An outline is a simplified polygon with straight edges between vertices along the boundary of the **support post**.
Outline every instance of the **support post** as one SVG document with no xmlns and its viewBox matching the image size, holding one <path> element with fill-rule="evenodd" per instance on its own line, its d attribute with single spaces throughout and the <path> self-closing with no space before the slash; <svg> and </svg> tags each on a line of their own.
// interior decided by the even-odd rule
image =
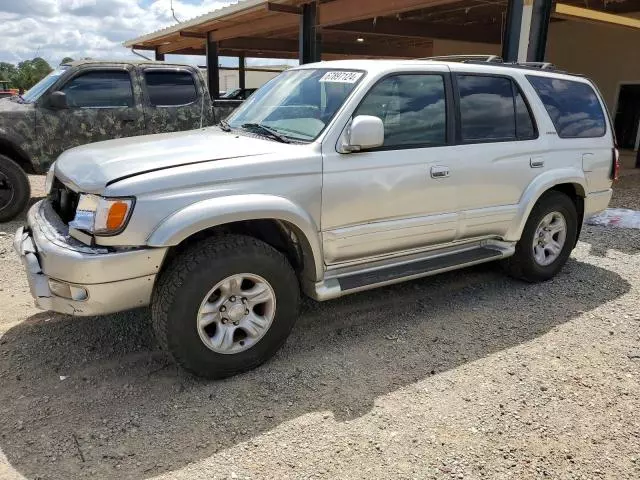
<svg viewBox="0 0 640 480">
<path fill-rule="evenodd" d="M 302 14 L 300 19 L 299 42 L 299 60 L 300 64 L 310 63 L 320 61 L 321 57 L 321 52 L 319 38 L 319 30 L 317 24 L 318 18 L 317 3 L 316 1 L 302 5 Z"/>
<path fill-rule="evenodd" d="M 534 0 L 529 41 L 529 46 L 527 56 L 527 61 L 538 62 L 545 62 L 545 57 L 549 26 L 551 15 L 553 8 L 553 0 Z"/>
<path fill-rule="evenodd" d="M 246 55 L 242 54 L 238 56 L 238 64 L 239 84 L 239 88 L 241 89 L 245 89 L 246 87 L 246 72 L 245 68 L 246 64 L 245 60 L 245 56 Z"/>
<path fill-rule="evenodd" d="M 165 59 L 165 54 L 158 51 L 158 48 L 156 48 L 155 51 L 155 60 L 158 61 L 164 61 Z"/>
<path fill-rule="evenodd" d="M 207 76 L 207 81 L 209 92 L 211 99 L 218 99 L 220 90 L 219 85 L 219 65 L 218 46 L 216 41 L 212 39 L 212 35 L 210 33 L 207 37 L 206 48 Z"/>
<path fill-rule="evenodd" d="M 505 62 L 544 61 L 549 23 L 553 4 L 553 0 L 508 0 L 507 16 L 503 40 L 502 56 Z"/>
</svg>

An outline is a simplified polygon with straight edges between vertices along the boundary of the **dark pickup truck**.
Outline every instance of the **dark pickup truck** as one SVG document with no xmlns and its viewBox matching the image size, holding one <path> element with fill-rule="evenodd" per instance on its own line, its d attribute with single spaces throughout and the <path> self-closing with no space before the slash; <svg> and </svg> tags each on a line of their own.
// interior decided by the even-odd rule
<svg viewBox="0 0 640 480">
<path fill-rule="evenodd" d="M 146 61 L 120 61 L 114 62 L 85 60 L 62 65 L 21 96 L 0 99 L 0 221 L 8 221 L 20 213 L 30 199 L 30 186 L 26 173 L 46 173 L 51 163 L 64 151 L 75 146 L 116 138 L 194 129 L 215 124 L 216 117 L 204 79 L 198 68 L 185 65 Z M 240 102 L 225 102 L 215 112 L 224 119 Z"/>
</svg>

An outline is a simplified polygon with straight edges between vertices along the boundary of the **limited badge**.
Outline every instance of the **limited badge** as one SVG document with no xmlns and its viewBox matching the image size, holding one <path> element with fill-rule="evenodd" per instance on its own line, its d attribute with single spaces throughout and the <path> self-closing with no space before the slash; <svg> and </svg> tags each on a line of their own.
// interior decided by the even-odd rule
<svg viewBox="0 0 640 480">
<path fill-rule="evenodd" d="M 321 82 L 347 83 L 351 84 L 357 82 L 358 80 L 363 74 L 362 72 L 338 71 L 331 71 L 324 74 L 320 81 Z"/>
</svg>

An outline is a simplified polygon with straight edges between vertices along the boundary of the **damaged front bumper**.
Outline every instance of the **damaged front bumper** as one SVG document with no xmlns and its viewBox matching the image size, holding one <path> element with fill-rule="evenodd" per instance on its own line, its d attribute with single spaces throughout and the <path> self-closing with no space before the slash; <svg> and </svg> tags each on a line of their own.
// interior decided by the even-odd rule
<svg viewBox="0 0 640 480">
<path fill-rule="evenodd" d="M 56 214 L 46 199 L 35 204 L 28 212 L 26 226 L 18 229 L 14 241 L 14 248 L 21 258 L 26 271 L 31 292 L 39 308 L 72 315 L 83 316 L 106 314 L 149 305 L 156 276 L 166 253 L 166 248 L 119 248 L 89 247 L 69 236 L 67 227 Z"/>
</svg>

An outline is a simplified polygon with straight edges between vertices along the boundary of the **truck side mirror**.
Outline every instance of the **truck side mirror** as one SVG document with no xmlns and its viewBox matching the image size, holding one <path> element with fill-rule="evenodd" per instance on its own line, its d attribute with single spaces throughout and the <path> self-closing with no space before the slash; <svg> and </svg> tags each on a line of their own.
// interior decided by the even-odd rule
<svg viewBox="0 0 640 480">
<path fill-rule="evenodd" d="M 60 91 L 56 91 L 51 93 L 49 97 L 49 104 L 51 108 L 56 109 L 64 109 L 68 108 L 66 96 L 65 92 Z"/>
<path fill-rule="evenodd" d="M 344 153 L 370 149 L 382 146 L 384 143 L 384 125 L 381 119 L 375 116 L 365 115 L 358 115 L 352 121 L 346 136 L 346 145 L 342 145 Z"/>
</svg>

